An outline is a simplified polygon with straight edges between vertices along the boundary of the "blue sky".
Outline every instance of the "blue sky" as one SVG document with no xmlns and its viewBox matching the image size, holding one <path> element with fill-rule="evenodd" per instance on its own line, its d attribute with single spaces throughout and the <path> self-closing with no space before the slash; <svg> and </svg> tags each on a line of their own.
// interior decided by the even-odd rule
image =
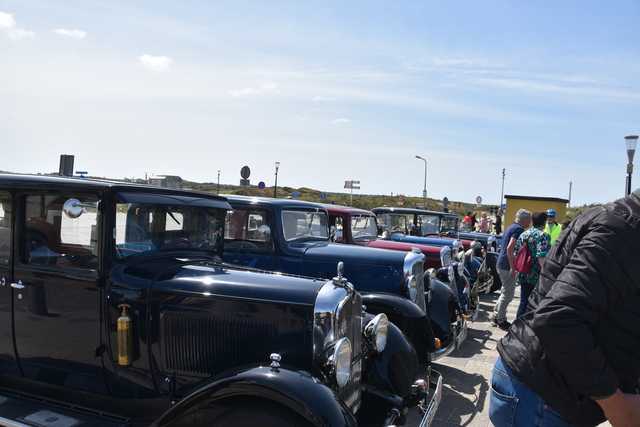
<svg viewBox="0 0 640 427">
<path fill-rule="evenodd" d="M 345 180 L 361 180 L 359 193 L 422 196 L 425 167 L 416 154 L 427 159 L 427 196 L 471 203 L 480 195 L 487 204 L 498 204 L 502 193 L 502 171 L 505 167 L 504 194 L 568 198 L 571 183 L 571 205 L 611 201 L 624 195 L 627 157 L 623 136 L 640 134 L 640 3 L 633 1 L 600 2 L 556 1 L 523 2 L 513 1 L 200 1 L 0 1 L 0 136 L 3 152 L 0 169 L 23 173 L 57 172 L 60 154 L 75 154 L 75 170 L 109 178 L 170 174 L 192 181 L 216 182 L 219 169 L 221 183 L 239 184 L 241 167 L 251 167 L 250 182 L 273 186 L 276 160 L 280 162 L 277 185 L 342 193 Z M 633 181 L 640 187 L 640 165 Z"/>
</svg>

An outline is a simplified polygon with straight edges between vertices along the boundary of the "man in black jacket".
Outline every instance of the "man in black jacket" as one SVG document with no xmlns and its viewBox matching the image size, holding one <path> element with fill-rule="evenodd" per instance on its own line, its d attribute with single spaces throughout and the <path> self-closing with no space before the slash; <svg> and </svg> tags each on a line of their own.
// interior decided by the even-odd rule
<svg viewBox="0 0 640 427">
<path fill-rule="evenodd" d="M 537 285 L 528 301 L 527 312 L 513 322 L 507 334 L 498 344 L 499 358 L 494 367 L 489 414 L 494 426 L 595 426 L 608 419 L 612 426 L 640 426 L 640 397 L 639 391 L 640 367 L 640 250 L 640 188 L 627 197 L 583 213 L 562 233 L 549 253 Z"/>
</svg>

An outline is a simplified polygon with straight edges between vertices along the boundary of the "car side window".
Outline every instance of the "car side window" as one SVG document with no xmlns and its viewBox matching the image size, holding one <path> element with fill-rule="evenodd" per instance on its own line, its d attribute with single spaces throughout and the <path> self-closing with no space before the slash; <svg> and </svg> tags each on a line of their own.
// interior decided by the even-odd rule
<svg viewBox="0 0 640 427">
<path fill-rule="evenodd" d="M 268 211 L 253 209 L 234 209 L 227 212 L 227 226 L 225 230 L 225 248 L 234 249 L 269 249 L 271 246 L 271 241 L 270 234 L 264 233 L 263 225 L 271 227 Z"/>
<path fill-rule="evenodd" d="M 6 265 L 10 263 L 11 251 L 11 212 L 12 214 L 11 195 L 5 192 L 0 192 L 0 264 Z"/>
<path fill-rule="evenodd" d="M 54 267 L 81 269 L 96 269 L 98 249 L 97 238 L 97 209 L 91 206 L 97 206 L 97 198 L 93 196 L 36 194 L 24 196 L 24 212 L 22 220 L 24 231 L 21 246 L 22 262 L 26 264 Z M 82 215 L 76 218 L 70 218 L 63 211 L 64 202 L 72 198 L 76 199 L 85 206 Z"/>
</svg>

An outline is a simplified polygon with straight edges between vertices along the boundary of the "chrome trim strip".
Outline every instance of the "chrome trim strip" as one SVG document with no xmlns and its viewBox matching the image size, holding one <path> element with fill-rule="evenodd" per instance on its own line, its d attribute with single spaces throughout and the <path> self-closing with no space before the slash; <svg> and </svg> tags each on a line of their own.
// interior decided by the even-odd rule
<svg viewBox="0 0 640 427">
<path fill-rule="evenodd" d="M 0 417 L 0 425 L 4 426 L 5 427 L 33 427 L 33 425 L 31 424 L 26 424 L 20 423 L 16 421 L 7 419 L 2 417 Z"/>
</svg>

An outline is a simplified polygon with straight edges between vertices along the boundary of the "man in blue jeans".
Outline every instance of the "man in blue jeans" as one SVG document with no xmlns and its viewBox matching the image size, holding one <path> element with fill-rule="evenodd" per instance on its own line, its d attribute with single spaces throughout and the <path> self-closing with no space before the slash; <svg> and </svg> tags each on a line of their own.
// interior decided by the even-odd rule
<svg viewBox="0 0 640 427">
<path fill-rule="evenodd" d="M 501 249 L 496 265 L 497 270 L 502 283 L 501 293 L 497 302 L 494 307 L 494 313 L 490 321 L 491 325 L 507 331 L 510 325 L 506 318 L 506 314 L 509 303 L 513 300 L 515 291 L 516 279 L 516 272 L 514 268 L 514 258 L 515 248 L 519 237 L 529 225 L 531 221 L 531 213 L 525 209 L 521 209 L 516 213 L 515 220 L 505 231 L 503 235 Z"/>
<path fill-rule="evenodd" d="M 626 198 L 589 210 L 577 217 L 559 237 L 548 253 L 537 284 L 528 301 L 527 311 L 513 322 L 504 338 L 498 342 L 499 358 L 495 364 L 491 384 L 489 415 L 495 427 L 530 426 L 542 427 L 557 426 L 597 426 L 607 419 L 613 427 L 640 426 L 640 290 L 640 188 Z"/>
</svg>

